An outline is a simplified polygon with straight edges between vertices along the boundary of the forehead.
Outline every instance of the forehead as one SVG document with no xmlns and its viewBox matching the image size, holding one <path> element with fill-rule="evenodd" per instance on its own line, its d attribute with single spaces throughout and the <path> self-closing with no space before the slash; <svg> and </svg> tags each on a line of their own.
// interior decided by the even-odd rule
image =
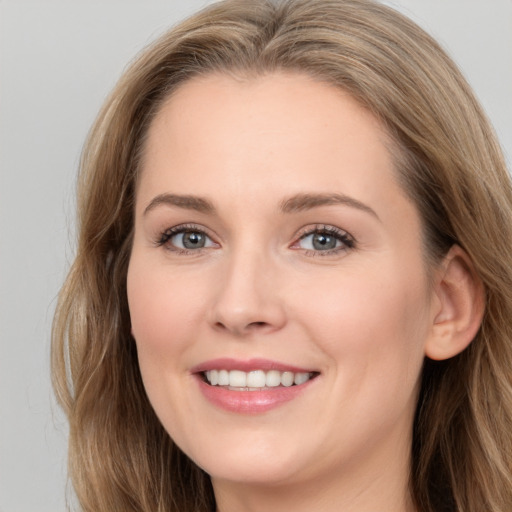
<svg viewBox="0 0 512 512">
<path fill-rule="evenodd" d="M 209 75 L 192 79 L 180 86 L 164 104 L 150 126 L 142 163 L 142 186 L 167 177 L 177 187 L 194 180 L 196 188 L 213 173 L 219 177 L 229 174 L 230 181 L 241 180 L 249 175 L 262 181 L 275 182 L 276 172 L 291 181 L 300 178 L 307 181 L 307 187 L 339 187 L 341 176 L 348 177 L 348 171 L 376 173 L 394 168 L 390 138 L 380 122 L 369 111 L 362 107 L 346 92 L 302 74 L 288 73 L 277 73 L 243 80 L 227 75 Z"/>
</svg>

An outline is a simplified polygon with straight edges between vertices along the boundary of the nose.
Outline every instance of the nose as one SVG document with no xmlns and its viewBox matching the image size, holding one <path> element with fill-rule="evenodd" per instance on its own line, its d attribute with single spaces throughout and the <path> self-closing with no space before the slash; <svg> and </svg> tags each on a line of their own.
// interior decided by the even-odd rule
<svg viewBox="0 0 512 512">
<path fill-rule="evenodd" d="M 278 272 L 270 257 L 256 251 L 247 251 L 233 256 L 228 260 L 224 262 L 224 271 L 218 274 L 218 288 L 213 301 L 211 319 L 214 328 L 241 337 L 256 333 L 266 334 L 282 329 L 286 322 L 285 306 L 278 283 Z"/>
</svg>

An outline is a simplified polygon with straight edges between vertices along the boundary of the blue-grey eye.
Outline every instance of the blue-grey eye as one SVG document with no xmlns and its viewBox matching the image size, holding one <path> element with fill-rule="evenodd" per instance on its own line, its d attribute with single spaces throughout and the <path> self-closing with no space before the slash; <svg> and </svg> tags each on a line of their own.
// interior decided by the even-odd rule
<svg viewBox="0 0 512 512">
<path fill-rule="evenodd" d="M 304 235 L 299 241 L 297 245 L 302 249 L 312 251 L 329 251 L 353 247 L 353 241 L 347 233 L 330 230 L 317 230 Z"/>
<path fill-rule="evenodd" d="M 186 249 L 188 250 L 199 249 L 207 247 L 211 247 L 213 243 L 209 237 L 206 234 L 199 231 L 185 231 L 174 234 L 170 239 L 172 245 L 180 249 Z"/>
<path fill-rule="evenodd" d="M 312 243 L 313 247 L 317 250 L 321 250 L 332 249 L 336 248 L 338 241 L 336 238 L 330 235 L 319 233 L 317 233 L 312 236 Z"/>
<path fill-rule="evenodd" d="M 300 247 L 304 249 L 311 250 L 320 250 L 318 251 L 335 249 L 341 245 L 341 242 L 335 236 L 325 233 L 312 233 L 302 238 L 300 242 Z"/>
</svg>

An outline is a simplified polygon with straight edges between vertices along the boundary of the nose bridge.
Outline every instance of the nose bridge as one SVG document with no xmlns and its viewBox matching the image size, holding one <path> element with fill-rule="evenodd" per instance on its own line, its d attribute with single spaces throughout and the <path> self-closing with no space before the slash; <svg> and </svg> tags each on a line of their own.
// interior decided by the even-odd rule
<svg viewBox="0 0 512 512">
<path fill-rule="evenodd" d="M 277 271 L 275 258 L 263 247 L 249 240 L 232 248 L 223 263 L 223 271 L 219 273 L 218 291 L 213 309 L 213 321 L 216 327 L 225 329 L 237 335 L 241 335 L 258 330 L 272 331 L 281 327 L 285 323 L 284 305 L 278 292 L 276 280 Z"/>
</svg>

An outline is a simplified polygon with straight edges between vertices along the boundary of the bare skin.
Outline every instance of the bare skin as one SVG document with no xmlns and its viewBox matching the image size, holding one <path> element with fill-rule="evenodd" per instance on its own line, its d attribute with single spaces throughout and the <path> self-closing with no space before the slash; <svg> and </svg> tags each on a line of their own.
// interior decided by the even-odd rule
<svg viewBox="0 0 512 512">
<path fill-rule="evenodd" d="M 386 134 L 377 120 L 345 93 L 301 75 L 278 74 L 246 80 L 216 74 L 187 82 L 168 100 L 151 126 L 136 199 L 135 235 L 128 276 L 128 300 L 143 379 L 150 401 L 167 431 L 184 452 L 211 475 L 219 512 L 295 511 L 414 512 L 408 488 L 413 418 L 423 357 L 436 349 L 440 358 L 449 357 L 463 348 L 463 343 L 441 345 L 439 324 L 450 320 L 448 287 L 440 284 L 464 256 L 455 252 L 439 272 L 438 287 L 428 285 L 418 212 L 397 182 Z M 227 410 L 215 403 L 201 390 L 208 385 L 193 369 L 221 358 L 243 363 L 256 358 L 306 370 L 313 376 L 296 396 L 267 410 Z"/>
</svg>

